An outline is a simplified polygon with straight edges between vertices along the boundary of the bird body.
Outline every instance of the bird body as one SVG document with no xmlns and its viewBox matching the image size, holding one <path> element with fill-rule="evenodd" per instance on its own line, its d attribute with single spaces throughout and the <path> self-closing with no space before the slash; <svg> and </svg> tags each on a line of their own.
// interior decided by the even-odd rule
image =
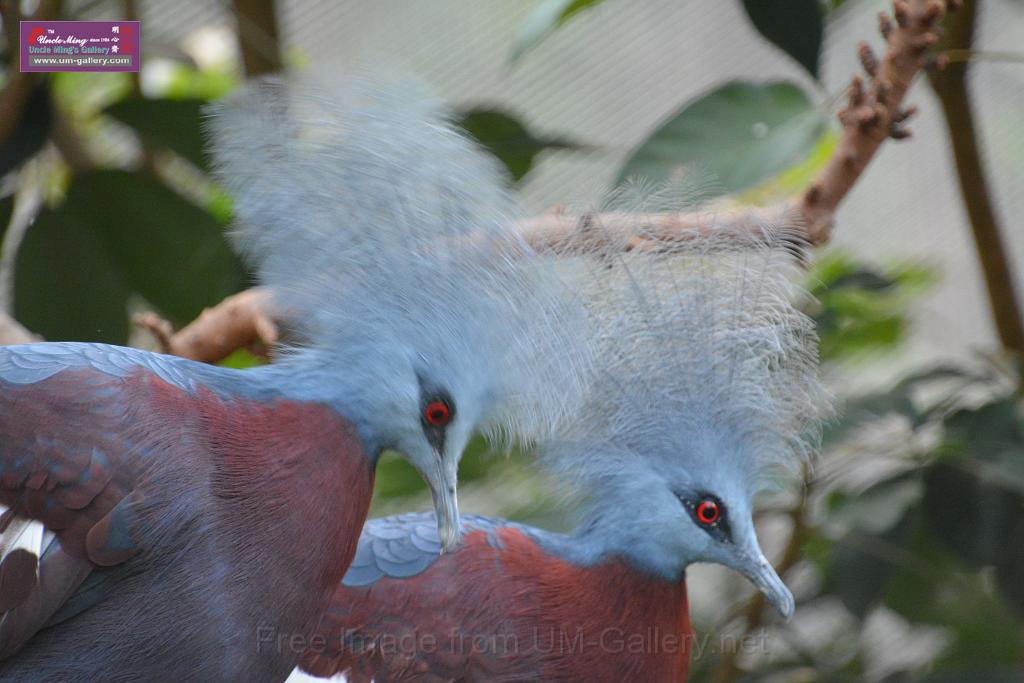
<svg viewBox="0 0 1024 683">
<path fill-rule="evenodd" d="M 604 681 L 682 681 L 687 674 L 692 638 L 684 577 L 673 580 L 654 574 L 585 533 L 560 535 L 498 519 L 465 515 L 463 544 L 453 552 L 438 556 L 434 515 L 422 513 L 372 520 L 365 526 L 356 558 L 299 662 L 302 670 L 321 677 L 344 673 L 350 683 L 376 681 L 425 683 L 511 681 L 541 681 L 557 683 Z"/>
<path fill-rule="evenodd" d="M 6 656 L 28 640 L 16 659 L 0 664 L 0 678 L 15 680 L 87 680 L 99 670 L 162 678 L 276 680 L 292 666 L 290 653 L 257 649 L 257 633 L 306 633 L 351 559 L 372 491 L 373 462 L 352 422 L 331 406 L 309 399 L 297 379 L 276 365 L 245 373 L 135 350 L 95 344 L 59 343 L 0 348 L 0 426 L 3 430 L 0 501 L 15 513 L 41 520 L 59 541 L 41 555 L 39 571 L 12 575 L 3 592 L 21 597 L 0 623 L 0 643 Z M 325 543 L 311 550 L 293 542 L 296 529 L 321 529 Z M 180 657 L 144 656 L 175 649 Z"/>
</svg>

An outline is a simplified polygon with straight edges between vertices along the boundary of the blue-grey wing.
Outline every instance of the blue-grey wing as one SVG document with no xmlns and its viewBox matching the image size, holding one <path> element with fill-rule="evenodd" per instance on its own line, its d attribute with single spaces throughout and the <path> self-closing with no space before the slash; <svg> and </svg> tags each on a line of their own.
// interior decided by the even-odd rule
<svg viewBox="0 0 1024 683">
<path fill-rule="evenodd" d="M 441 544 L 438 535 L 434 512 L 420 512 L 369 520 L 363 528 L 354 559 L 341 583 L 347 587 L 367 586 L 384 577 L 397 578 L 407 578 L 422 573 L 440 556 Z M 463 532 L 482 531 L 487 533 L 489 542 L 499 543 L 494 531 L 510 524 L 504 520 L 474 515 L 463 515 L 462 520 Z"/>
<path fill-rule="evenodd" d="M 30 344 L 3 347 L 0 357 L 0 383 L 8 385 L 26 385 L 41 382 L 65 370 L 82 369 L 91 369 L 110 377 L 121 378 L 128 376 L 135 369 L 142 368 L 173 385 L 188 391 L 194 390 L 194 380 L 184 367 L 199 365 L 181 359 L 136 349 L 105 344 L 70 342 L 42 342 Z"/>
</svg>

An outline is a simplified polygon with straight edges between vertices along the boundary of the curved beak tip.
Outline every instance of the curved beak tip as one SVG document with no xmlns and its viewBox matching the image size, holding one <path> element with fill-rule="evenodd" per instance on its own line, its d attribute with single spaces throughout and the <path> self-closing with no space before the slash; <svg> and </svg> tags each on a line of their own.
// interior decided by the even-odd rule
<svg viewBox="0 0 1024 683">
<path fill-rule="evenodd" d="M 793 595 L 768 561 L 762 557 L 751 560 L 745 573 L 750 580 L 760 589 L 769 602 L 783 619 L 787 621 L 795 614 L 795 600 Z"/>
<path fill-rule="evenodd" d="M 784 621 L 789 621 L 795 613 L 795 601 L 791 592 L 787 589 L 782 593 L 776 593 L 775 595 L 767 594 L 768 599 Z"/>
<path fill-rule="evenodd" d="M 457 548 L 461 540 L 461 522 L 458 508 L 456 491 L 453 485 L 434 491 L 434 502 L 438 536 L 441 544 L 441 553 L 449 552 Z"/>
<path fill-rule="evenodd" d="M 457 526 L 452 528 L 442 529 L 439 528 L 439 535 L 441 543 L 441 554 L 450 552 L 457 548 L 461 540 L 461 533 Z"/>
</svg>

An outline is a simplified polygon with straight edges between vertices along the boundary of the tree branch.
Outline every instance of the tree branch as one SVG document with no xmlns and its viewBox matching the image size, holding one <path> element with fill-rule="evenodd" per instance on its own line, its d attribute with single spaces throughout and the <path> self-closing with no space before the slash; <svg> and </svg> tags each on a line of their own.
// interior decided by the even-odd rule
<svg viewBox="0 0 1024 683">
<path fill-rule="evenodd" d="M 280 71 L 283 65 L 274 0 L 234 0 L 233 5 L 238 24 L 238 36 L 245 75 L 250 78 Z"/>
<path fill-rule="evenodd" d="M 174 334 L 170 323 L 151 312 L 137 315 L 134 319 L 135 324 L 151 332 L 156 339 L 162 352 L 209 363 L 219 362 L 239 348 L 251 348 L 260 343 L 270 349 L 279 339 L 278 325 L 274 322 L 268 291 L 261 288 L 253 288 L 226 298 L 215 307 L 204 310 L 197 319 Z"/>
<path fill-rule="evenodd" d="M 970 221 L 978 256 L 984 274 L 991 310 L 1002 345 L 1006 348 L 1024 354 L 1024 323 L 1013 280 L 1010 263 L 994 210 L 977 139 L 976 127 L 969 97 L 967 82 L 968 62 L 958 62 L 930 75 L 931 83 L 941 105 L 950 138 L 962 196 Z M 967 0 L 962 11 L 952 15 L 946 25 L 946 37 L 943 42 L 950 47 L 969 51 L 972 46 L 977 0 Z"/>
<path fill-rule="evenodd" d="M 656 248 L 658 242 L 677 242 L 682 237 L 700 238 L 719 232 L 737 229 L 761 230 L 764 226 L 790 225 L 794 223 L 791 207 L 781 206 L 689 213 L 660 213 L 638 214 L 611 212 L 596 214 L 572 215 L 557 209 L 536 217 L 518 222 L 516 227 L 533 247 L 539 249 L 549 248 L 558 251 L 572 244 L 574 236 L 589 223 L 596 222 L 611 233 L 623 233 L 626 249 Z"/>
<path fill-rule="evenodd" d="M 942 65 L 928 54 L 939 38 L 939 24 L 946 12 L 957 8 L 961 0 L 894 0 L 893 6 L 894 21 L 884 12 L 879 15 L 879 29 L 886 43 L 885 55 L 878 61 L 868 43 L 859 43 L 858 53 L 868 81 L 856 74 L 849 87 L 847 106 L 838 114 L 844 130 L 834 154 L 816 180 L 812 182 L 797 203 L 796 212 L 806 228 L 810 244 L 822 244 L 828 241 L 838 206 L 854 185 L 886 138 L 902 139 L 911 134 L 904 126 L 905 120 L 915 113 L 915 108 L 902 108 L 903 100 L 916 75 L 927 65 Z"/>
</svg>

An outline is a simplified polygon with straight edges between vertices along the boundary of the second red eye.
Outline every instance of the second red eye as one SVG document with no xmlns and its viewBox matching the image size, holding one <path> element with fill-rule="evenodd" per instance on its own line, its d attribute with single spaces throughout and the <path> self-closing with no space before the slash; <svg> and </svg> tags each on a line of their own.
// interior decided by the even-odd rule
<svg viewBox="0 0 1024 683">
<path fill-rule="evenodd" d="M 449 406 L 444 401 L 434 401 L 426 405 L 424 412 L 424 419 L 430 425 L 439 427 L 444 426 L 450 421 L 451 413 Z"/>
<path fill-rule="evenodd" d="M 709 525 L 713 524 L 718 521 L 721 515 L 720 507 L 716 502 L 709 500 L 704 500 L 696 507 L 696 514 L 697 518 L 702 524 Z"/>
</svg>

